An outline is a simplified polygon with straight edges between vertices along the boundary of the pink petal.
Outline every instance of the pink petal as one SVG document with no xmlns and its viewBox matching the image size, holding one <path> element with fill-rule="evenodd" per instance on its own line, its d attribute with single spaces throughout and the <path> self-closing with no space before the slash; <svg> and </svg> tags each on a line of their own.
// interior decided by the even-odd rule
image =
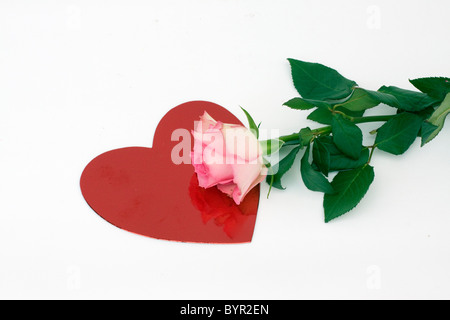
<svg viewBox="0 0 450 320">
<path fill-rule="evenodd" d="M 241 165 L 237 164 L 233 166 L 233 171 L 234 177 L 233 181 L 237 186 L 233 194 L 233 199 L 235 200 L 236 204 L 240 204 L 250 190 L 254 188 L 258 184 L 263 181 L 267 173 L 267 169 L 264 165 L 260 164 L 245 164 Z"/>
<path fill-rule="evenodd" d="M 205 110 L 204 113 L 201 117 L 200 115 L 200 122 L 198 122 L 197 127 L 196 125 L 195 131 L 204 133 L 206 131 L 212 127 L 213 127 L 216 125 L 217 121 L 212 118 Z"/>
<path fill-rule="evenodd" d="M 231 198 L 233 195 L 233 193 L 236 187 L 237 187 L 235 183 L 231 182 L 226 184 L 221 184 L 217 185 L 217 188 L 224 193 L 230 196 Z"/>
<path fill-rule="evenodd" d="M 258 140 L 254 134 L 250 130 L 243 126 L 231 125 L 224 124 L 222 130 L 224 138 L 226 149 L 226 153 L 228 157 L 232 157 L 236 159 L 237 163 L 257 163 L 258 159 L 262 155 L 262 150 Z"/>
</svg>

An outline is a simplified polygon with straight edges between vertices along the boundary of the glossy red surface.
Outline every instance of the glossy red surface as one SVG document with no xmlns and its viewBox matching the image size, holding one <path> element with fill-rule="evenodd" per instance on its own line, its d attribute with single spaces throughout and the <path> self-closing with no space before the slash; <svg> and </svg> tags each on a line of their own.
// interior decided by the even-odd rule
<svg viewBox="0 0 450 320">
<path fill-rule="evenodd" d="M 186 242 L 221 243 L 243 243 L 251 241 L 254 229 L 259 201 L 259 185 L 248 194 L 239 207 L 226 195 L 215 188 L 204 189 L 198 186 L 197 177 L 191 164 L 174 164 L 171 158 L 172 148 L 181 141 L 172 141 L 172 131 L 181 128 L 191 131 L 194 127 L 194 123 L 205 110 L 214 118 L 226 123 L 241 123 L 233 114 L 217 104 L 201 101 L 193 101 L 181 105 L 169 111 L 160 122 L 156 130 L 152 148 L 140 147 L 131 147 L 109 151 L 97 157 L 88 164 L 82 174 L 80 183 L 83 196 L 93 210 L 111 224 L 128 231 L 153 238 Z M 192 150 L 193 138 L 191 142 Z"/>
</svg>

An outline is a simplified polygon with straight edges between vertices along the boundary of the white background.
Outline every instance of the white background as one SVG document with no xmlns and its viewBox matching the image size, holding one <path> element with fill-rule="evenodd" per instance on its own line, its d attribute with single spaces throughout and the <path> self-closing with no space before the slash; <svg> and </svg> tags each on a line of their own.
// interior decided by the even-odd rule
<svg viewBox="0 0 450 320">
<path fill-rule="evenodd" d="M 376 90 L 383 84 L 413 89 L 408 78 L 432 76 L 450 76 L 450 52 L 448 15 L 450 5 L 447 0 L 417 1 L 220 0 L 160 1 L 38 1 L 0 0 L 0 299 L 387 299 L 450 299 L 450 213 L 448 202 L 450 187 L 450 126 L 449 122 L 439 136 L 422 149 L 417 141 L 407 153 L 398 157 L 376 151 L 372 161 L 377 176 L 367 195 L 356 210 L 328 224 L 323 223 L 322 195 L 305 189 L 296 166 L 285 181 L 286 191 L 274 190 L 266 200 L 267 185 L 263 184 L 259 214 L 252 243 L 237 245 L 184 244 L 155 240 L 123 231 L 105 222 L 88 207 L 79 190 L 79 179 L 84 166 L 97 155 L 112 149 L 129 146 L 150 146 L 157 123 L 166 112 L 180 103 L 192 100 L 207 100 L 220 104 L 245 121 L 239 106 L 245 107 L 266 130 L 278 129 L 284 135 L 315 124 L 306 120 L 307 113 L 287 109 L 282 103 L 298 95 L 292 84 L 287 58 L 318 62 L 333 67 L 365 88 Z"/>
</svg>

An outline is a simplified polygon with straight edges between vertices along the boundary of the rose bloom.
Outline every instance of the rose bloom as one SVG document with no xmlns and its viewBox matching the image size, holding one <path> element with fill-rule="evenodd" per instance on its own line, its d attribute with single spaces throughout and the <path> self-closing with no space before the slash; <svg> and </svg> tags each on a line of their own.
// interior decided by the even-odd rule
<svg viewBox="0 0 450 320">
<path fill-rule="evenodd" d="M 268 168 L 263 164 L 262 149 L 255 135 L 248 129 L 240 125 L 231 124 L 227 124 L 214 120 L 206 111 L 200 118 L 200 120 L 192 133 L 194 137 L 194 147 L 191 153 L 191 159 L 201 187 L 208 188 L 216 186 L 221 191 L 232 197 L 235 203 L 239 205 L 250 190 L 263 181 L 267 174 Z"/>
</svg>

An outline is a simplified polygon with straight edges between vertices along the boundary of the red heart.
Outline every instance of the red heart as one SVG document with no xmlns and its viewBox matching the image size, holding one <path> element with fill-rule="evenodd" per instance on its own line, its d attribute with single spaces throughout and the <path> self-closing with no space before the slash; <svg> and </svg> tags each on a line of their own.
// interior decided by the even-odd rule
<svg viewBox="0 0 450 320">
<path fill-rule="evenodd" d="M 199 117 L 206 110 L 213 118 L 226 123 L 242 124 L 235 116 L 217 104 L 201 101 L 195 101 L 182 104 L 169 111 L 159 123 L 154 136 L 153 148 L 131 147 L 109 151 L 97 157 L 88 164 L 82 174 L 80 183 L 83 196 L 92 209 L 107 221 L 122 229 L 153 238 L 189 242 L 222 243 L 237 243 L 250 242 L 252 238 L 259 201 L 259 186 L 255 187 L 238 207 L 230 197 L 215 188 L 204 189 L 198 186 L 198 181 L 192 165 L 188 163 L 175 164 L 171 158 L 173 148 L 180 145 L 180 141 L 172 141 L 172 134 L 175 129 L 185 129 L 190 133 Z M 191 151 L 193 144 L 193 140 L 190 134 L 191 142 Z"/>
</svg>

